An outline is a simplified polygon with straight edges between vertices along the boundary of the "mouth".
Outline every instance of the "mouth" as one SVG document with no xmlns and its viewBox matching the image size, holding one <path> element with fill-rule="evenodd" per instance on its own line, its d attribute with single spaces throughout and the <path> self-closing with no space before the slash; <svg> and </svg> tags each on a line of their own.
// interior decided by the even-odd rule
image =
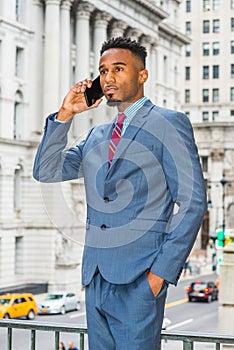
<svg viewBox="0 0 234 350">
<path fill-rule="evenodd" d="M 105 87 L 104 88 L 104 92 L 107 96 L 112 95 L 119 89 L 115 86 L 107 86 Z"/>
</svg>

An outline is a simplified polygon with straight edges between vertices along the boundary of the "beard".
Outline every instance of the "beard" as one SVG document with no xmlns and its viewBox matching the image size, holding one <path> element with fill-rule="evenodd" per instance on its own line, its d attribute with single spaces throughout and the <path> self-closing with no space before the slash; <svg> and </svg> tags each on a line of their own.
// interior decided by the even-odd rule
<svg viewBox="0 0 234 350">
<path fill-rule="evenodd" d="M 121 100 L 116 99 L 112 99 L 112 94 L 108 95 L 109 99 L 107 101 L 107 105 L 111 107 L 115 107 L 119 106 L 122 102 Z"/>
<path fill-rule="evenodd" d="M 115 99 L 117 100 L 108 100 L 106 104 L 110 107 L 118 107 L 122 102 L 122 101 Z"/>
</svg>

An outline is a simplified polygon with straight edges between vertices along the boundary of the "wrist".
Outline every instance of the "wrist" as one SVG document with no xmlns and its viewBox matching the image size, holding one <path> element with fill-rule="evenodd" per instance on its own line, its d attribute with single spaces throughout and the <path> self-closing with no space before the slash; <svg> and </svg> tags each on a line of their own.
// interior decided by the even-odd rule
<svg viewBox="0 0 234 350">
<path fill-rule="evenodd" d="M 56 119 L 59 121 L 64 122 L 68 122 L 74 115 L 75 114 L 68 110 L 67 110 L 62 107 L 61 107 L 58 112 Z"/>
</svg>

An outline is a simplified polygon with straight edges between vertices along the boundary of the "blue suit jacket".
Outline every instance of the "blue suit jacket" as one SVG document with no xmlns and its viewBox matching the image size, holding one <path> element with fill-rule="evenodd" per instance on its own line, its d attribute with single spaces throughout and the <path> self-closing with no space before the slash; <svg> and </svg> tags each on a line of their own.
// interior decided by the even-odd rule
<svg viewBox="0 0 234 350">
<path fill-rule="evenodd" d="M 34 178 L 42 182 L 59 182 L 84 177 L 86 191 L 87 209 L 86 239 L 83 256 L 82 279 L 83 284 L 89 284 L 97 267 L 105 279 L 113 283 L 131 283 L 147 269 L 160 276 L 170 283 L 176 284 L 192 247 L 201 224 L 206 207 L 206 196 L 202 172 L 190 122 L 184 114 L 158 107 L 147 101 L 132 120 L 121 139 L 110 168 L 107 162 L 109 141 L 113 130 L 114 122 L 92 128 L 85 140 L 75 147 L 65 150 L 67 135 L 71 122 L 58 124 L 49 116 L 46 121 L 45 133 L 36 155 L 34 167 Z"/>
</svg>

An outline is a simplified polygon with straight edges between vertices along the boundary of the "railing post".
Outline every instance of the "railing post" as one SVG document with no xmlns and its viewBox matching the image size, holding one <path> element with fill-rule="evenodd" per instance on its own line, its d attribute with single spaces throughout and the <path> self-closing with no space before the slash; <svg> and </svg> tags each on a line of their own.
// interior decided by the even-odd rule
<svg viewBox="0 0 234 350">
<path fill-rule="evenodd" d="M 194 349 L 193 344 L 194 344 L 193 341 L 185 340 L 183 342 L 183 350 L 193 350 Z"/>
<path fill-rule="evenodd" d="M 220 350 L 221 348 L 221 347 L 220 343 L 217 343 L 216 346 L 216 350 Z"/>
<path fill-rule="evenodd" d="M 56 331 L 55 334 L 55 350 L 59 350 L 59 343 L 60 339 L 58 338 L 60 338 L 60 334 L 59 331 Z"/>
<path fill-rule="evenodd" d="M 84 350 L 84 333 L 80 333 L 80 350 Z"/>
<path fill-rule="evenodd" d="M 12 348 L 12 328 L 8 328 L 8 350 L 11 350 Z"/>
<path fill-rule="evenodd" d="M 36 342 L 36 331 L 35 330 L 31 330 L 31 350 L 35 350 L 36 348 L 35 344 Z"/>
</svg>

